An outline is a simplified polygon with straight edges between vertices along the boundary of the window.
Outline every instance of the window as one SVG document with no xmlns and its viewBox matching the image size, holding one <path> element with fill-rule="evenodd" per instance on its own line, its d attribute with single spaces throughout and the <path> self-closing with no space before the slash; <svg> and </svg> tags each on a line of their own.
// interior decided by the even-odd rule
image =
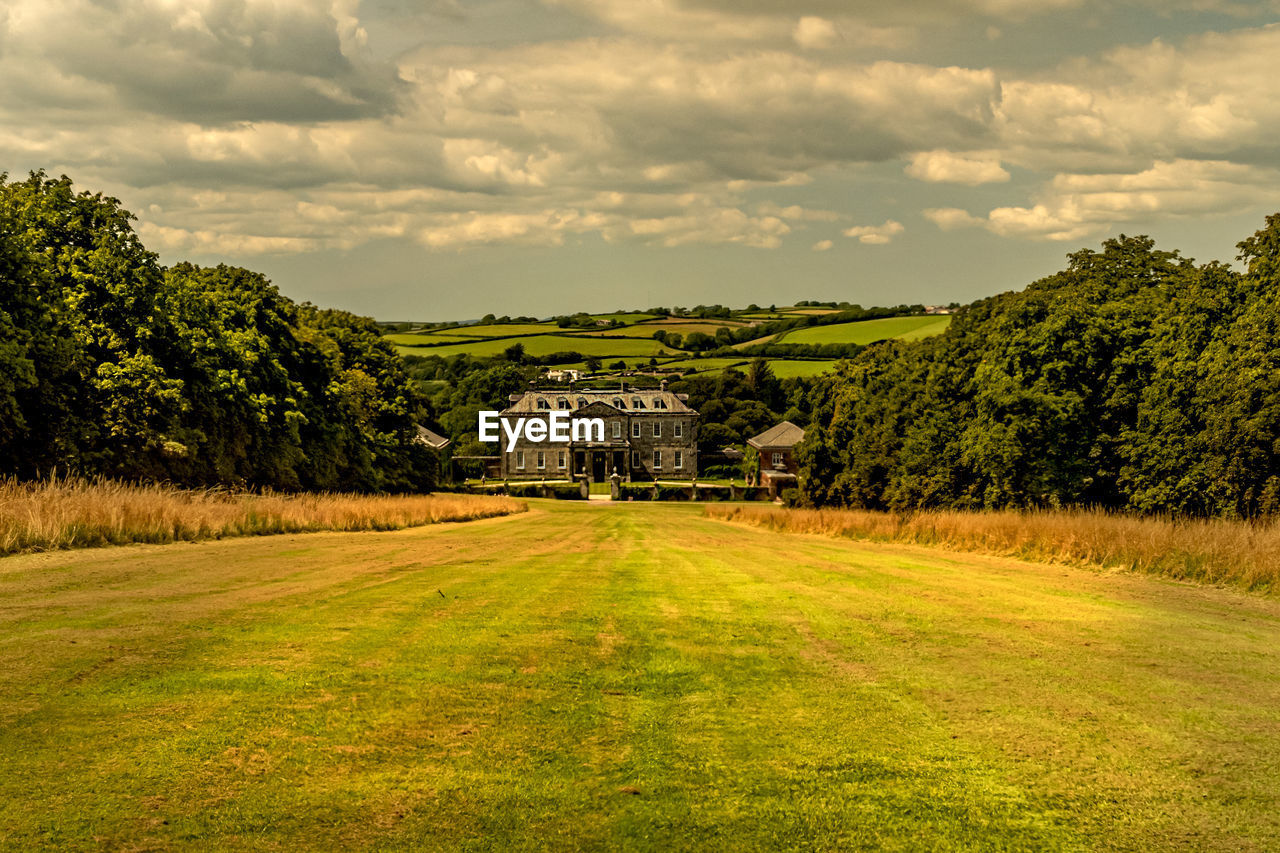
<svg viewBox="0 0 1280 853">
<path fill-rule="evenodd" d="M 622 423 L 619 419 L 612 422 L 612 437 L 619 440 L 622 436 Z"/>
<path fill-rule="evenodd" d="M 784 454 L 781 452 L 772 452 L 772 463 L 775 468 L 784 467 Z"/>
<path fill-rule="evenodd" d="M 674 450 L 674 469 L 683 469 L 683 455 L 681 450 Z"/>
<path fill-rule="evenodd" d="M 653 450 L 653 469 L 662 469 L 662 450 Z"/>
<path fill-rule="evenodd" d="M 550 408 L 549 402 L 545 398 L 537 397 L 537 408 L 541 410 L 549 410 Z"/>
<path fill-rule="evenodd" d="M 652 435 L 655 437 L 661 437 L 661 421 L 654 421 L 652 425 Z"/>
<path fill-rule="evenodd" d="M 558 409 L 566 410 L 570 408 L 570 404 L 568 398 L 558 398 Z"/>
<path fill-rule="evenodd" d="M 631 455 L 632 457 L 631 461 L 631 465 L 633 469 L 639 469 L 641 465 L 640 456 L 640 451 L 633 450 Z"/>
<path fill-rule="evenodd" d="M 564 471 L 567 467 L 567 452 L 562 450 L 563 451 L 559 451 L 558 458 L 558 468 Z"/>
<path fill-rule="evenodd" d="M 668 409 L 665 400 L 658 398 L 654 400 L 654 409 Z"/>
<path fill-rule="evenodd" d="M 683 421 L 678 420 L 674 422 L 674 437 L 679 438 L 683 437 Z"/>
<path fill-rule="evenodd" d="M 645 407 L 642 399 L 637 397 L 632 398 L 632 407 L 636 409 L 644 409 Z"/>
<path fill-rule="evenodd" d="M 624 401 L 620 398 L 614 398 L 612 402 L 614 407 L 620 410 L 624 409 Z"/>
<path fill-rule="evenodd" d="M 537 469 L 541 470 L 545 469 L 545 451 L 538 451 L 536 456 L 537 462 Z"/>
<path fill-rule="evenodd" d="M 587 398 L 579 397 L 577 403 L 578 408 L 582 408 L 586 407 L 588 403 L 586 399 Z"/>
<path fill-rule="evenodd" d="M 525 469 L 525 456 L 524 451 L 516 451 L 516 465 L 517 469 Z"/>
<path fill-rule="evenodd" d="M 639 438 L 641 435 L 641 425 L 640 421 L 636 420 L 632 422 L 632 438 Z"/>
</svg>

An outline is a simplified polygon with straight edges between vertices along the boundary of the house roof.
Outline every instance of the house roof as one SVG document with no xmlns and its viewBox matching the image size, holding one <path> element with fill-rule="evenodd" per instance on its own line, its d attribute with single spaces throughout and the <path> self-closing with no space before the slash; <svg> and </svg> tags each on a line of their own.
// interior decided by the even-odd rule
<svg viewBox="0 0 1280 853">
<path fill-rule="evenodd" d="M 449 438 L 442 436 L 421 425 L 416 425 L 416 434 L 415 441 L 437 450 L 441 449 L 449 445 L 451 441 Z"/>
<path fill-rule="evenodd" d="M 697 413 L 685 403 L 686 396 L 668 391 L 655 389 L 630 389 L 626 391 L 619 390 L 603 391 L 595 390 L 581 391 L 532 390 L 510 396 L 510 404 L 503 413 L 535 413 L 545 411 L 566 410 L 572 412 L 596 403 L 600 403 L 626 413 Z M 567 401 L 567 406 L 561 406 L 561 400 Z M 539 401 L 543 401 L 545 408 L 539 406 Z"/>
<path fill-rule="evenodd" d="M 785 447 L 792 447 L 802 441 L 805 434 L 803 429 L 788 421 L 784 421 L 747 441 L 749 445 L 758 449 Z"/>
</svg>

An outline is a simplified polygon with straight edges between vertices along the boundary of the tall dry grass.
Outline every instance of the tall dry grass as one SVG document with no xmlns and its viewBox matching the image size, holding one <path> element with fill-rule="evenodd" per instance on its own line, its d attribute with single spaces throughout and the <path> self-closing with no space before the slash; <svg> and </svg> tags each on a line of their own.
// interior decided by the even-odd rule
<svg viewBox="0 0 1280 853">
<path fill-rule="evenodd" d="M 704 514 L 713 518 L 750 524 L 780 531 L 824 534 L 877 541 L 911 543 L 1040 561 L 1117 568 L 1215 584 L 1231 584 L 1254 590 L 1280 590 L 1280 523 L 1275 520 L 1256 522 L 1135 517 L 1092 511 L 965 512 L 957 511 L 932 511 L 904 514 L 854 510 L 806 510 L 769 507 L 708 505 Z"/>
<path fill-rule="evenodd" d="M 262 494 L 217 490 L 190 490 L 158 485 L 131 485 L 114 482 L 54 479 L 33 483 L 0 479 L 0 555 L 32 551 L 138 543 L 165 543 L 240 536 L 322 531 L 365 531 L 390 530 L 442 522 L 473 520 L 525 511 L 526 503 L 503 497 L 442 494 L 399 496 L 371 496 L 324 493 L 306 494 Z"/>
</svg>

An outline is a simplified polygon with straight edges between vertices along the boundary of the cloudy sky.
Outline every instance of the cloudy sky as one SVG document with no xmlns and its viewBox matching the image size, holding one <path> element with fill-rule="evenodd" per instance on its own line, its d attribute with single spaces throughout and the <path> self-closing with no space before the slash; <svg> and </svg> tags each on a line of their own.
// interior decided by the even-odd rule
<svg viewBox="0 0 1280 853">
<path fill-rule="evenodd" d="M 118 196 L 139 216 L 139 232 L 164 261 L 231 262 L 267 272 L 289 295 L 389 319 L 466 318 L 487 312 L 544 315 L 578 309 L 833 299 L 873 304 L 964 301 L 1016 287 L 1062 267 L 1065 253 L 1119 233 L 1146 233 L 1201 260 L 1232 258 L 1235 244 L 1280 208 L 1280 24 L 1280 0 L 512 0 L 6 0 L 0 7 L 0 167 L 16 177 L 40 167 Z"/>
</svg>

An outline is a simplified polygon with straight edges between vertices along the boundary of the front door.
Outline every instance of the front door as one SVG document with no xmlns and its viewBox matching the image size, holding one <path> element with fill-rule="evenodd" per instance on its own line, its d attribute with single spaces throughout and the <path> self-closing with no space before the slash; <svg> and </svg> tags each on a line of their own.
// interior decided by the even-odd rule
<svg viewBox="0 0 1280 853">
<path fill-rule="evenodd" d="M 592 459 L 592 481 L 598 483 L 605 482 L 606 478 L 606 453 L 602 451 L 595 451 L 591 453 Z"/>
</svg>

